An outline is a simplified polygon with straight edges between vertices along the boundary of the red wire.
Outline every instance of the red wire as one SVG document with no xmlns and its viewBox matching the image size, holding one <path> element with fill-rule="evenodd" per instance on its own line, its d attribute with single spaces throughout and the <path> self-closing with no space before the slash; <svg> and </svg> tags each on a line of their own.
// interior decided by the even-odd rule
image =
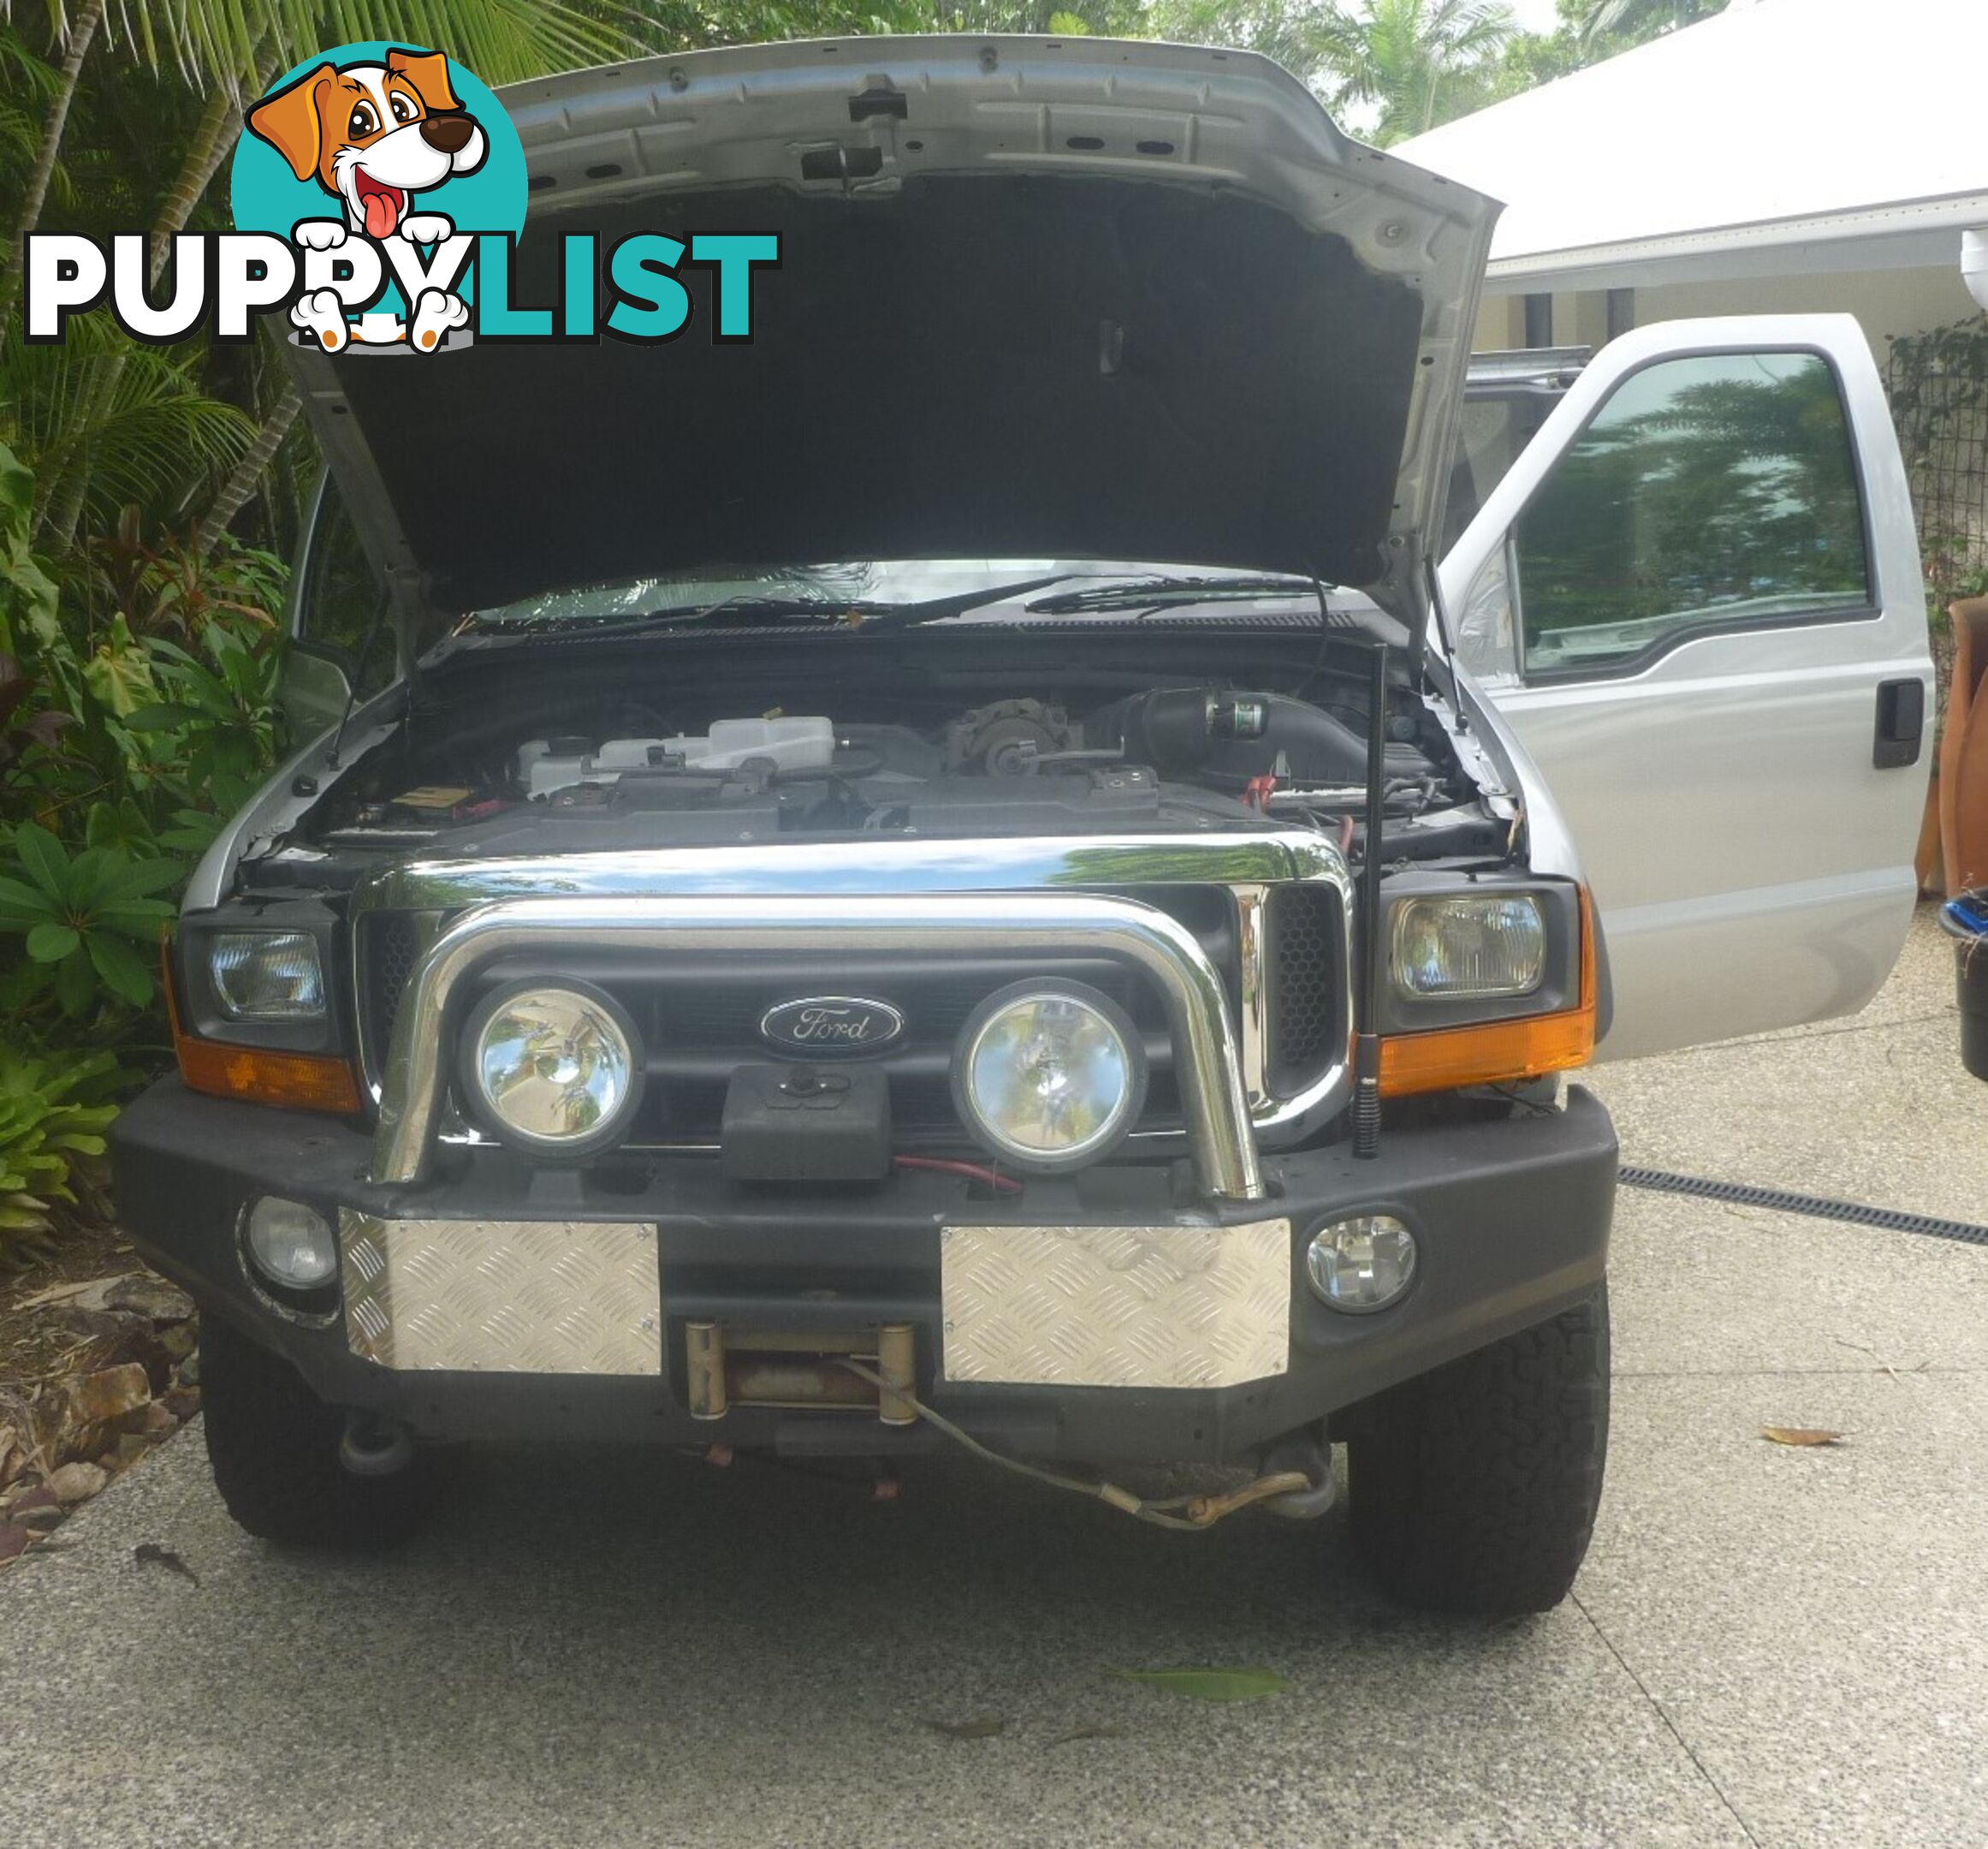
<svg viewBox="0 0 1988 1849">
<path fill-rule="evenodd" d="M 964 1160 L 899 1155 L 893 1158 L 895 1166 L 901 1168 L 954 1174 L 984 1182 L 998 1192 L 1009 1194 L 1023 1192 L 1023 1184 L 1014 1178 L 1002 1174 L 991 1167 Z"/>
</svg>

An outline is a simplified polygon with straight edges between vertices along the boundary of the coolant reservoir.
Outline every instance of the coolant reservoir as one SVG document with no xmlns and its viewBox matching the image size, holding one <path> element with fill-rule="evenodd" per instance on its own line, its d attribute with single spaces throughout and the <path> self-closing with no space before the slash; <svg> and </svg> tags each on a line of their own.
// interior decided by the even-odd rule
<svg viewBox="0 0 1988 1849">
<path fill-rule="evenodd" d="M 572 740 L 529 740 L 518 752 L 514 773 L 532 798 L 543 797 L 576 783 L 614 783 L 625 771 L 654 769 L 714 771 L 734 769 L 751 759 L 768 760 L 782 771 L 828 768 L 832 763 L 835 746 L 833 724 L 827 716 L 783 716 L 716 721 L 706 734 L 662 738 L 610 740 L 594 745 Z"/>
</svg>

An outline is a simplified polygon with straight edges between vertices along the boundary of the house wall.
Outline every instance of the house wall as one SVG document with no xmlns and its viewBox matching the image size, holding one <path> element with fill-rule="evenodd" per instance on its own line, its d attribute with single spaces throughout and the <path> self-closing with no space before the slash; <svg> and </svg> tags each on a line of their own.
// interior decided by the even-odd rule
<svg viewBox="0 0 1988 1849">
<path fill-rule="evenodd" d="M 1633 293 L 1633 324 L 1716 314 L 1841 312 L 1856 315 L 1881 368 L 1888 357 L 1888 336 L 1948 325 L 1980 312 L 1960 277 L 1957 248 L 1954 265 L 1935 268 L 1875 270 L 1639 287 Z M 1599 346 L 1608 338 L 1608 292 L 1596 290 L 1554 295 L 1552 344 Z M 1525 346 L 1524 296 L 1516 292 L 1487 296 L 1480 315 L 1475 346 L 1479 350 Z"/>
</svg>

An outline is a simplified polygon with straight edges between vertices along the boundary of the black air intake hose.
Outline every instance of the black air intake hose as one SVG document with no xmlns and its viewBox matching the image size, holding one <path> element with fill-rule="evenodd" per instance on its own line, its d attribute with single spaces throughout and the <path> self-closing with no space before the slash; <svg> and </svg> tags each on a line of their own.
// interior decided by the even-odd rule
<svg viewBox="0 0 1988 1849">
<path fill-rule="evenodd" d="M 1224 693 L 1206 687 L 1154 689 L 1092 713 L 1085 727 L 1087 742 L 1098 746 L 1120 746 L 1130 762 L 1150 765 L 1165 776 L 1185 778 L 1211 772 L 1243 781 L 1279 769 L 1295 782 L 1359 784 L 1367 774 L 1364 739 L 1332 715 L 1298 699 L 1268 693 Z M 1427 769 L 1421 754 L 1408 747 L 1413 770 Z"/>
</svg>

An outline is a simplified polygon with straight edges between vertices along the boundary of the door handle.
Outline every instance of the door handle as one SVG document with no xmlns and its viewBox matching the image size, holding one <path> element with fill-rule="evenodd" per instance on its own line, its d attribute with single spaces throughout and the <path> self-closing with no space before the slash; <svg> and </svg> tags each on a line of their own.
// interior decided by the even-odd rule
<svg viewBox="0 0 1988 1849">
<path fill-rule="evenodd" d="M 1918 761 L 1922 746 L 1925 716 L 1925 686 L 1915 677 L 1881 682 L 1878 687 L 1872 762 L 1875 769 L 1907 768 Z"/>
</svg>

